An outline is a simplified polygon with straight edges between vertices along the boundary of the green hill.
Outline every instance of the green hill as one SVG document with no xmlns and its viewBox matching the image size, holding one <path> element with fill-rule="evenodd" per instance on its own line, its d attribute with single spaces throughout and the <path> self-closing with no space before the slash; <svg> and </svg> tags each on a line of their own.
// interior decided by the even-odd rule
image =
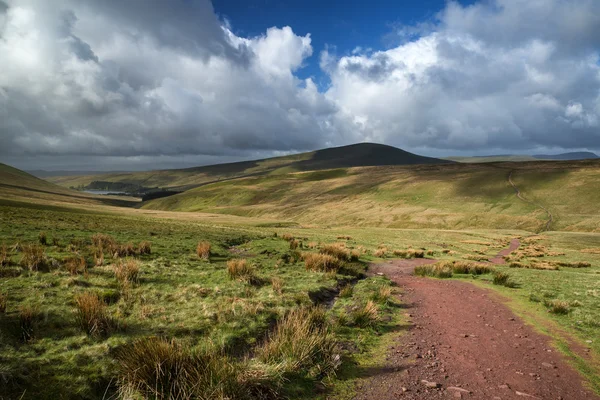
<svg viewBox="0 0 600 400">
<path fill-rule="evenodd" d="M 0 163 L 0 199 L 17 201 L 42 202 L 49 204 L 63 203 L 84 204 L 94 205 L 101 204 L 119 206 L 132 206 L 136 203 L 132 200 L 107 196 L 95 196 L 68 189 L 38 178 L 30 174 L 23 171 L 4 164 Z"/>
<path fill-rule="evenodd" d="M 110 183 L 128 184 L 142 188 L 168 188 L 176 190 L 184 190 L 207 183 L 248 176 L 341 168 L 366 166 L 432 164 L 449 163 L 450 161 L 420 156 L 391 146 L 371 143 L 361 143 L 352 145 L 332 148 L 280 157 L 257 160 L 181 169 L 79 176 L 51 177 L 47 180 L 66 187 L 86 187 L 95 182 L 94 186 L 110 189 Z"/>
<path fill-rule="evenodd" d="M 600 191 L 600 162 L 594 161 L 564 162 L 545 162 L 395 166 L 343 168 L 320 171 L 254 176 L 210 184 L 176 195 L 143 203 L 143 208 L 174 211 L 198 211 L 293 220 L 306 224 L 326 224 L 334 226 L 370 226 L 396 228 L 426 228 L 457 229 L 476 228 L 541 230 L 547 219 L 546 213 L 538 206 L 519 200 L 507 179 L 510 171 L 514 170 L 513 179 L 525 196 L 536 203 L 545 205 L 554 215 L 553 229 L 584 231 L 600 231 L 600 212 L 597 207 L 597 195 Z"/>
</svg>

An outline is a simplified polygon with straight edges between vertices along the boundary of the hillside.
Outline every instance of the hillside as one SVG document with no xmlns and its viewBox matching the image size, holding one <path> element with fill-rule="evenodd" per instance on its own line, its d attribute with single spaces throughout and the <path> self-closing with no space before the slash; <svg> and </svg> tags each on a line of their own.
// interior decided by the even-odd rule
<svg viewBox="0 0 600 400">
<path fill-rule="evenodd" d="M 135 200 L 117 197 L 107 196 L 95 196 L 68 189 L 38 178 L 30 174 L 23 171 L 4 164 L 0 163 L 0 199 L 8 200 L 27 201 L 51 203 L 95 204 L 101 204 L 119 206 L 131 206 L 135 204 Z"/>
<path fill-rule="evenodd" d="M 526 197 L 546 206 L 553 212 L 555 221 L 551 229 L 600 232 L 600 212 L 597 208 L 597 195 L 600 191 L 600 162 L 592 161 L 570 162 L 548 162 L 430 165 L 410 167 L 394 166 L 343 168 L 321 171 L 250 177 L 210 184 L 173 196 L 144 203 L 143 208 L 174 211 L 198 211 L 294 220 L 306 224 L 327 224 L 333 226 L 370 226 L 394 228 L 429 228 L 452 229 L 480 228 L 541 230 L 546 220 L 546 213 L 537 206 L 518 200 L 507 180 L 510 171 L 514 170 L 513 179 Z"/>
<path fill-rule="evenodd" d="M 553 155 L 534 155 L 535 159 L 548 160 L 578 160 L 595 159 L 599 158 L 595 153 L 589 152 L 568 152 L 570 153 L 565 153 Z"/>
<path fill-rule="evenodd" d="M 572 152 L 568 153 L 564 153 L 552 155 L 545 155 L 541 154 L 537 155 L 501 155 L 483 156 L 461 157 L 462 156 L 446 157 L 445 159 L 452 161 L 464 163 L 478 163 L 501 162 L 514 162 L 531 161 L 548 160 L 571 161 L 594 159 L 598 158 L 597 154 L 590 152 Z"/>
<path fill-rule="evenodd" d="M 448 163 L 450 161 L 420 156 L 391 146 L 371 143 L 361 143 L 352 145 L 325 149 L 286 156 L 257 160 L 180 169 L 78 176 L 49 177 L 48 180 L 65 187 L 79 187 L 88 186 L 93 182 L 97 182 L 96 188 L 103 184 L 107 189 L 111 186 L 105 183 L 112 182 L 137 186 L 141 188 L 168 188 L 176 190 L 185 190 L 209 182 L 213 182 L 245 176 L 272 174 L 364 166 L 432 164 Z"/>
</svg>

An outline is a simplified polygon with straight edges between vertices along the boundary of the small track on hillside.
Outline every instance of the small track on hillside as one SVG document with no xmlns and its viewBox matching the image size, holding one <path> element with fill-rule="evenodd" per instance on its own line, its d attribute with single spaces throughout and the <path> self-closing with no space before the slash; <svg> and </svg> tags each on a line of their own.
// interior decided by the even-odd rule
<svg viewBox="0 0 600 400">
<path fill-rule="evenodd" d="M 553 216 L 551 212 L 547 208 L 540 204 L 527 199 L 523 196 L 520 190 L 514 183 L 512 180 L 512 177 L 514 170 L 511 170 L 508 176 L 508 181 L 515 191 L 517 197 L 524 202 L 531 204 L 541 209 L 547 213 L 548 219 L 544 227 L 539 232 L 549 231 L 550 227 L 553 222 Z"/>
</svg>

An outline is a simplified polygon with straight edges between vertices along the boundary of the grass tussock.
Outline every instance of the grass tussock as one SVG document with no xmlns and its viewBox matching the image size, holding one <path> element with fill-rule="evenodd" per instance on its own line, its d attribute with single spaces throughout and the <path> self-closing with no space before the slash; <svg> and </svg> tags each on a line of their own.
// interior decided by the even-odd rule
<svg viewBox="0 0 600 400">
<path fill-rule="evenodd" d="M 301 244 L 301 242 L 300 241 L 296 239 L 293 239 L 289 241 L 289 248 L 292 250 L 294 250 L 298 248 Z"/>
<path fill-rule="evenodd" d="M 131 284 L 139 283 L 140 267 L 140 262 L 134 259 L 126 259 L 124 260 L 120 259 L 114 266 L 114 273 L 115 277 L 119 283 L 123 286 L 127 286 Z"/>
<path fill-rule="evenodd" d="M 352 297 L 353 293 L 353 287 L 351 284 L 347 284 L 342 287 L 341 288 L 339 292 L 339 297 L 342 298 L 348 298 Z"/>
<path fill-rule="evenodd" d="M 266 364 L 277 365 L 283 373 L 305 373 L 309 376 L 317 378 L 332 375 L 340 363 L 340 357 L 336 350 L 336 341 L 333 334 L 328 327 L 326 321 L 325 311 L 320 308 L 299 308 L 291 311 L 280 320 L 266 342 L 256 350 L 257 359 Z"/>
<path fill-rule="evenodd" d="M 341 243 L 334 243 L 332 244 L 327 244 L 322 246 L 320 250 L 320 254 L 330 255 L 342 261 L 350 260 L 351 256 L 350 252 L 345 246 L 345 244 Z"/>
<path fill-rule="evenodd" d="M 474 261 L 486 261 L 488 260 L 488 256 L 484 255 L 474 254 L 467 254 L 462 256 L 463 259 Z"/>
<path fill-rule="evenodd" d="M 92 243 L 95 247 L 97 247 L 105 249 L 110 249 L 114 247 L 117 243 L 113 237 L 109 235 L 100 233 L 95 233 L 97 234 L 92 235 L 91 239 Z"/>
<path fill-rule="evenodd" d="M 42 231 L 43 232 L 39 232 L 38 236 L 38 240 L 40 245 L 45 246 L 48 244 L 47 234 L 46 233 Z"/>
<path fill-rule="evenodd" d="M 241 367 L 213 346 L 208 346 L 192 351 L 176 342 L 154 337 L 140 339 L 118 350 L 115 357 L 118 365 L 120 394 L 122 398 L 169 399 L 185 400 L 192 399 L 250 399 L 253 389 L 247 384 L 251 379 L 250 373 L 245 374 Z"/>
<path fill-rule="evenodd" d="M 0 313 L 5 313 L 7 308 L 8 302 L 8 296 L 5 294 L 1 292 L 0 293 Z"/>
<path fill-rule="evenodd" d="M 141 255 L 150 255 L 152 251 L 151 248 L 151 243 L 148 241 L 143 241 L 139 243 L 138 248 L 138 254 Z"/>
<path fill-rule="evenodd" d="M 492 266 L 485 264 L 478 263 L 469 261 L 455 261 L 452 266 L 453 272 L 459 274 L 466 274 L 479 275 L 491 273 L 495 271 L 495 270 Z"/>
<path fill-rule="evenodd" d="M 85 292 L 75 296 L 75 303 L 77 312 L 76 317 L 78 324 L 84 332 L 91 336 L 104 336 L 110 333 L 114 328 L 114 321 L 109 317 L 106 304 L 98 294 L 93 292 Z"/>
<path fill-rule="evenodd" d="M 0 268 L 9 264 L 10 258 L 7 246 L 5 244 L 1 244 L 0 247 Z"/>
<path fill-rule="evenodd" d="M 197 246 L 196 251 L 198 257 L 204 260 L 208 260 L 210 259 L 211 251 L 211 246 L 210 242 L 204 241 L 200 241 Z"/>
<path fill-rule="evenodd" d="M 283 240 L 288 241 L 288 242 L 294 240 L 294 236 L 288 233 L 283 233 L 285 234 L 281 234 L 283 235 L 281 236 Z"/>
<path fill-rule="evenodd" d="M 352 237 L 350 236 L 345 235 L 345 237 L 343 234 L 342 236 L 338 236 L 337 239 L 340 240 L 352 240 Z"/>
<path fill-rule="evenodd" d="M 425 255 L 425 251 L 423 250 L 408 249 L 406 250 L 394 250 L 393 253 L 395 256 L 408 259 L 413 258 L 423 258 Z"/>
<path fill-rule="evenodd" d="M 580 250 L 581 253 L 594 254 L 600 254 L 600 248 L 586 248 L 588 249 L 584 249 Z"/>
<path fill-rule="evenodd" d="M 350 251 L 350 261 L 358 261 L 361 255 L 361 254 L 360 250 L 356 249 L 354 249 Z"/>
<path fill-rule="evenodd" d="M 589 268 L 591 267 L 591 263 L 582 261 L 577 261 L 575 262 L 558 262 L 557 264 L 562 267 L 575 268 Z"/>
<path fill-rule="evenodd" d="M 354 326 L 365 328 L 375 326 L 378 322 L 380 318 L 378 309 L 376 303 L 372 300 L 368 300 L 364 306 L 358 307 L 351 312 L 351 321 Z"/>
<path fill-rule="evenodd" d="M 36 244 L 26 244 L 21 247 L 22 255 L 21 265 L 25 268 L 31 271 L 40 271 L 48 267 L 47 259 L 44 248 L 40 245 Z"/>
<path fill-rule="evenodd" d="M 556 299 L 550 299 L 552 300 L 544 299 L 544 305 L 548 308 L 550 313 L 563 315 L 568 314 L 571 310 L 571 304 L 567 301 Z"/>
<path fill-rule="evenodd" d="M 20 307 L 18 316 L 19 324 L 20 339 L 25 343 L 29 342 L 33 340 L 35 336 L 35 332 L 37 321 L 39 318 L 39 312 L 37 308 L 29 305 L 25 305 Z"/>
<path fill-rule="evenodd" d="M 80 256 L 73 256 L 66 259 L 64 263 L 64 268 L 70 275 L 74 275 L 83 274 L 87 272 L 87 268 L 85 259 Z"/>
<path fill-rule="evenodd" d="M 372 296 L 372 300 L 375 302 L 382 304 L 387 304 L 390 300 L 393 291 L 391 286 L 387 285 L 381 285 L 375 292 Z"/>
<path fill-rule="evenodd" d="M 492 282 L 495 285 L 503 286 L 507 287 L 512 288 L 516 287 L 516 284 L 509 278 L 511 278 L 509 274 L 504 272 L 499 271 L 495 272 L 494 271 Z"/>
<path fill-rule="evenodd" d="M 282 279 L 278 277 L 273 277 L 271 280 L 272 287 L 273 291 L 279 295 L 281 295 L 283 292 L 283 287 L 284 283 Z"/>
<path fill-rule="evenodd" d="M 335 272 L 343 265 L 339 258 L 328 254 L 310 253 L 302 253 L 302 258 L 305 263 L 305 268 L 310 271 L 325 272 Z"/>
<path fill-rule="evenodd" d="M 227 261 L 227 274 L 231 280 L 236 280 L 248 282 L 252 281 L 255 277 L 255 269 L 252 265 L 248 263 L 246 259 L 232 259 Z"/>
<path fill-rule="evenodd" d="M 378 248 L 374 253 L 374 256 L 378 258 L 385 258 L 387 254 L 387 248 L 383 247 L 382 248 Z"/>
<path fill-rule="evenodd" d="M 425 276 L 441 278 L 451 278 L 453 275 L 453 262 L 447 262 L 443 261 L 435 264 L 422 265 L 415 267 L 414 274 L 420 276 Z"/>
</svg>

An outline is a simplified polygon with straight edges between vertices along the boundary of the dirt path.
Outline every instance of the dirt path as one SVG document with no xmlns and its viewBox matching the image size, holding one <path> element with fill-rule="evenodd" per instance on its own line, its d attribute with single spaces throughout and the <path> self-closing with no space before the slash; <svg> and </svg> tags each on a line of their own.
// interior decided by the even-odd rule
<svg viewBox="0 0 600 400">
<path fill-rule="evenodd" d="M 553 222 L 553 216 L 551 212 L 547 208 L 542 205 L 529 200 L 525 198 L 522 194 L 520 190 L 514 183 L 512 180 L 512 175 L 514 171 L 510 171 L 508 177 L 508 181 L 515 191 L 517 197 L 521 200 L 525 202 L 533 205 L 545 211 L 548 217 L 548 219 L 544 227 L 540 232 L 547 231 L 549 230 L 551 225 Z"/>
<path fill-rule="evenodd" d="M 520 243 L 519 239 L 512 239 L 510 242 L 509 247 L 500 251 L 496 256 L 488 260 L 493 264 L 499 265 L 507 263 L 506 262 L 503 257 L 518 249 L 520 245 Z"/>
<path fill-rule="evenodd" d="M 548 337 L 535 332 L 512 313 L 493 291 L 476 287 L 466 282 L 415 277 L 411 274 L 416 265 L 435 262 L 435 260 L 416 259 L 412 260 L 396 260 L 371 266 L 371 274 L 385 274 L 404 290 L 402 300 L 410 324 L 399 327 L 409 332 L 400 335 L 389 349 L 385 366 L 371 371 L 356 395 L 356 400 L 393 399 L 435 399 L 454 398 L 492 400 L 519 399 L 562 399 L 567 400 L 600 399 L 583 385 L 581 376 L 566 363 L 562 355 L 551 346 Z"/>
</svg>

